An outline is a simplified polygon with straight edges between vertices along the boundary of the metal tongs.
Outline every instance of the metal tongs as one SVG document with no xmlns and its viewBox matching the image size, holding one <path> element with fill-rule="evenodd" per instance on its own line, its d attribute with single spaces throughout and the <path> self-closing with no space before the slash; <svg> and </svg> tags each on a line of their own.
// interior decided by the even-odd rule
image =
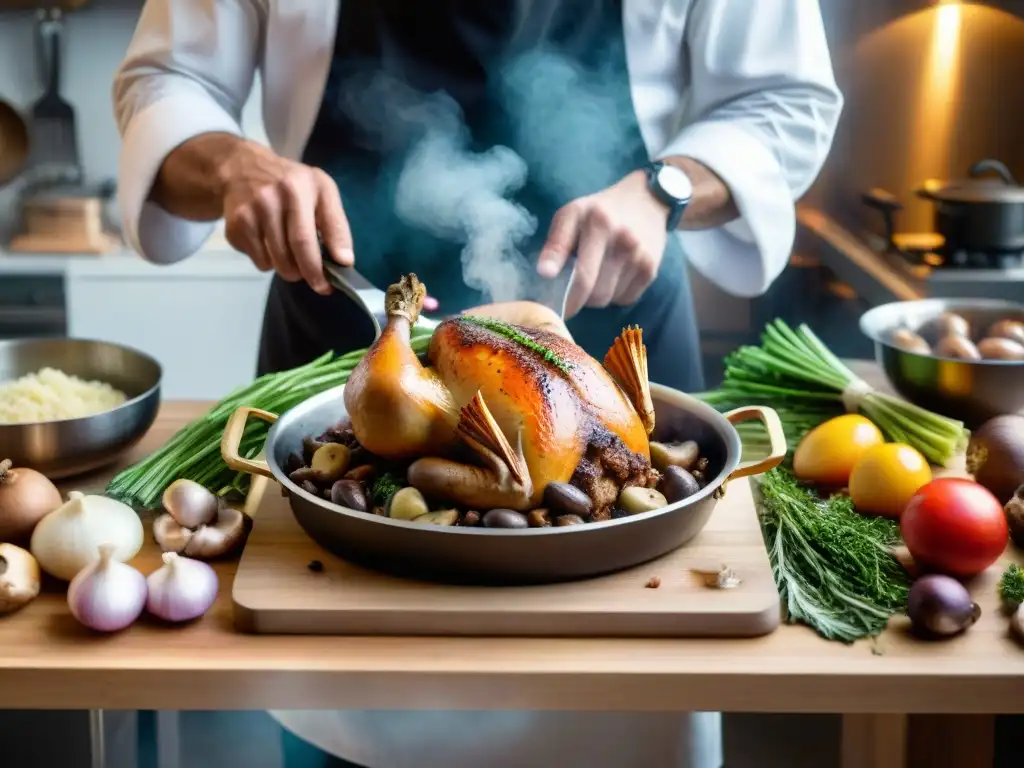
<svg viewBox="0 0 1024 768">
<path fill-rule="evenodd" d="M 344 267 L 332 260 L 328 254 L 321 252 L 325 276 L 332 287 L 346 295 L 358 305 L 371 320 L 374 326 L 375 340 L 380 337 L 381 333 L 387 322 L 385 303 L 386 293 L 374 286 L 353 267 Z M 440 320 L 421 315 L 416 325 L 432 330 L 438 326 Z"/>
<path fill-rule="evenodd" d="M 373 322 L 376 341 L 387 323 L 385 304 L 386 293 L 374 286 L 353 267 L 345 267 L 336 263 L 326 252 L 322 250 L 322 259 L 325 276 L 332 287 L 346 295 L 358 305 Z M 567 301 L 575 275 L 575 258 L 572 258 L 555 278 L 536 277 L 526 300 L 533 301 L 553 309 L 564 321 Z M 439 324 L 440 320 L 420 314 L 417 325 L 432 330 Z"/>
</svg>

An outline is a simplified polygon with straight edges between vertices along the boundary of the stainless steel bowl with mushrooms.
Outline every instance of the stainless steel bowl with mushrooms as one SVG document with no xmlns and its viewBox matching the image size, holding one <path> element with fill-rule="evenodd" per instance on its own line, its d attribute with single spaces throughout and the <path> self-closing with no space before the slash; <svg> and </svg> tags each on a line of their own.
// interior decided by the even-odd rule
<svg viewBox="0 0 1024 768">
<path fill-rule="evenodd" d="M 930 410 L 961 420 L 971 429 L 998 415 L 1020 412 L 1024 407 L 1024 304 L 991 299 L 926 299 L 917 301 L 895 302 L 874 308 L 863 315 L 860 322 L 861 329 L 875 344 L 876 357 L 896 390 L 910 401 Z"/>
</svg>

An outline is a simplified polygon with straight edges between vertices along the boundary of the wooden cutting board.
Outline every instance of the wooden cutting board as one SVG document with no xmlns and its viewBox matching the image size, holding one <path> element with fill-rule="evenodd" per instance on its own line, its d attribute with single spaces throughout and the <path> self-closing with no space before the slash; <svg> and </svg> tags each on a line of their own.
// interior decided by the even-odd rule
<svg viewBox="0 0 1024 768">
<path fill-rule="evenodd" d="M 780 604 L 756 516 L 749 481 L 738 480 L 731 483 L 704 530 L 688 544 L 654 562 L 608 576 L 561 584 L 523 587 L 480 587 L 443 585 L 402 579 L 361 568 L 335 557 L 314 543 L 300 528 L 278 486 L 272 484 L 262 499 L 233 584 L 235 625 L 241 631 L 272 634 L 583 636 L 753 636 L 771 633 L 780 623 Z M 713 571 L 727 564 L 742 581 L 735 589 L 711 588 L 695 569 Z M 322 564 L 322 569 L 309 567 L 314 560 Z"/>
</svg>

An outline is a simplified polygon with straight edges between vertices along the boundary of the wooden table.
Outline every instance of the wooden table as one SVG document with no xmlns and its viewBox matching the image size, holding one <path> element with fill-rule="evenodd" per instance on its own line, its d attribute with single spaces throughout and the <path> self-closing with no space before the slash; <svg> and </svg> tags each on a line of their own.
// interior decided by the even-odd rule
<svg viewBox="0 0 1024 768">
<path fill-rule="evenodd" d="M 215 607 L 197 625 L 169 630 L 143 621 L 117 636 L 95 636 L 79 626 L 69 614 L 60 588 L 50 588 L 22 612 L 0 619 L 0 707 L 23 709 L 260 709 L 317 708 L 657 710 L 693 710 L 844 713 L 844 768 L 885 768 L 903 765 L 906 752 L 914 765 L 988 768 L 983 756 L 991 753 L 992 713 L 1024 713 L 1024 651 L 1007 635 L 1007 620 L 996 616 L 995 571 L 977 589 L 985 616 L 966 636 L 929 645 L 909 638 L 900 619 L 879 639 L 849 646 L 822 640 L 805 627 L 785 626 L 767 637 L 749 640 L 684 640 L 293 637 L 239 635 L 233 631 L 230 592 L 235 563 L 217 565 L 223 588 Z M 158 447 L 185 422 L 199 415 L 209 404 L 175 402 L 164 404 L 155 426 L 127 460 L 135 460 Z M 155 545 L 148 544 L 135 563 L 147 574 L 160 562 Z M 930 731 L 928 755 L 906 746 L 919 727 Z M 82 480 L 82 490 L 103 488 L 107 475 Z M 904 713 L 929 713 L 956 717 L 912 719 L 909 725 Z M 949 745 L 953 739 L 966 748 L 973 740 L 971 757 Z"/>
</svg>

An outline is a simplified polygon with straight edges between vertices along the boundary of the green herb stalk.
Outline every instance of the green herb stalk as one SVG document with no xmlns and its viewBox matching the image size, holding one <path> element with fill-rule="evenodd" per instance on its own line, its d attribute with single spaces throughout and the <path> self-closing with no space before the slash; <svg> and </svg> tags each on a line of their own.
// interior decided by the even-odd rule
<svg viewBox="0 0 1024 768">
<path fill-rule="evenodd" d="M 1024 569 L 1015 564 L 1010 564 L 1002 576 L 999 583 L 998 588 L 1001 599 L 1006 603 L 1012 606 L 1024 604 Z"/>
<path fill-rule="evenodd" d="M 548 347 L 532 338 L 513 325 L 491 318 L 466 315 L 460 318 L 466 322 L 506 338 L 535 353 L 564 373 L 568 373 L 572 369 L 572 365 L 564 360 Z"/>
<path fill-rule="evenodd" d="M 889 617 L 905 609 L 910 579 L 890 550 L 899 540 L 898 524 L 887 519 L 862 516 L 855 511 L 849 497 L 837 496 L 825 500 L 798 483 L 789 471 L 778 467 L 762 476 L 758 486 L 761 501 L 759 515 L 776 585 L 784 604 L 788 623 L 804 622 L 826 638 L 849 643 L 863 637 L 877 635 L 886 627 Z"/>
<path fill-rule="evenodd" d="M 400 478 L 389 472 L 384 472 L 373 482 L 370 493 L 373 506 L 386 507 L 392 496 L 404 486 Z"/>
<path fill-rule="evenodd" d="M 185 478 L 199 483 L 222 496 L 234 492 L 243 495 L 248 491 L 250 476 L 233 471 L 224 463 L 220 453 L 220 441 L 228 419 L 238 407 L 249 406 L 280 414 L 315 395 L 328 389 L 345 384 L 367 349 L 361 349 L 339 356 L 329 352 L 305 365 L 291 370 L 264 375 L 252 383 L 233 392 L 202 417 L 181 429 L 163 446 L 150 456 L 116 475 L 106 489 L 108 495 L 137 507 L 154 508 L 159 505 L 162 493 L 175 480 Z M 269 425 L 254 419 L 246 427 L 238 453 L 247 458 L 255 458 L 263 449 Z M 411 347 L 418 353 L 424 352 L 429 344 L 430 331 L 414 327 Z"/>
<path fill-rule="evenodd" d="M 729 355 L 725 362 L 725 378 L 720 389 L 698 395 L 703 400 L 720 410 L 755 404 L 766 404 L 781 411 L 788 440 L 794 445 L 812 426 L 845 412 L 844 393 L 859 382 L 858 377 L 831 352 L 805 324 L 793 329 L 777 318 L 763 331 L 761 347 L 744 346 Z M 970 435 L 963 423 L 931 412 L 894 396 L 874 391 L 865 391 L 857 398 L 848 398 L 858 411 L 877 425 L 891 440 L 906 443 L 916 448 L 932 463 L 944 465 L 963 450 Z"/>
</svg>

